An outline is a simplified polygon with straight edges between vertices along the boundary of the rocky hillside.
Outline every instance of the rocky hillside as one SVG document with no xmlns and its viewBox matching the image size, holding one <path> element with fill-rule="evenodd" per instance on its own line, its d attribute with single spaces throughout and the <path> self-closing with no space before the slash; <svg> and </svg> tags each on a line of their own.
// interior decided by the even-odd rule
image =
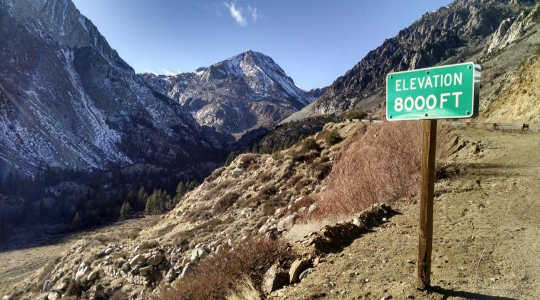
<svg viewBox="0 0 540 300">
<path fill-rule="evenodd" d="M 378 48 L 370 52 L 357 64 L 345 74 L 337 79 L 316 101 L 299 112 L 286 119 L 286 121 L 301 119 L 310 116 L 340 112 L 356 108 L 375 112 L 385 104 L 385 75 L 391 72 L 468 61 L 473 61 L 483 65 L 483 83 L 488 84 L 498 77 L 518 68 L 525 59 L 532 54 L 540 40 L 537 34 L 540 22 L 539 7 L 536 1 L 522 0 L 491 0 L 487 1 L 477 0 L 458 0 L 432 13 L 427 13 L 407 28 L 399 32 L 397 36 L 387 40 Z M 481 93 L 481 113 L 496 99 L 489 93 Z M 501 59 L 500 54 L 507 52 L 506 59 Z"/>
<path fill-rule="evenodd" d="M 160 166 L 181 165 L 186 173 L 209 170 L 208 154 L 215 154 L 223 149 L 227 139 L 210 128 L 199 125 L 191 115 L 152 89 L 122 60 L 88 19 L 82 16 L 70 0 L 50 0 L 42 1 L 20 0 L 0 0 L 0 38 L 3 42 L 0 52 L 0 158 L 4 173 L 6 169 L 32 175 L 45 166 L 74 170 L 102 169 L 110 165 L 130 165 L 138 163 L 149 163 Z"/>
<path fill-rule="evenodd" d="M 198 187 L 186 195 L 176 208 L 165 216 L 154 226 L 135 234 L 135 239 L 82 239 L 56 261 L 18 286 L 16 294 L 23 299 L 41 294 L 50 298 L 77 293 L 83 297 L 92 297 L 100 293 L 108 297 L 115 293 L 121 293 L 126 297 L 143 299 L 153 290 L 157 291 L 176 279 L 185 277 L 191 272 L 198 261 L 209 254 L 227 250 L 246 239 L 256 236 L 279 237 L 290 230 L 298 219 L 311 213 L 317 208 L 310 195 L 321 191 L 338 152 L 345 143 L 327 144 L 324 132 L 337 131 L 341 137 L 361 136 L 367 126 L 360 122 L 346 122 L 337 124 L 328 122 L 323 131 L 314 136 L 315 146 L 309 143 L 301 142 L 290 148 L 273 154 L 242 154 L 227 166 L 217 169 Z M 76 281 L 77 287 L 72 287 Z"/>
<path fill-rule="evenodd" d="M 248 51 L 206 68 L 200 68 L 194 73 L 186 73 L 170 76 L 147 74 L 142 75 L 146 82 L 157 91 L 179 103 L 185 111 L 190 112 L 201 126 L 210 126 L 222 132 L 238 136 L 247 131 L 261 127 L 270 127 L 303 107 L 314 99 L 312 95 L 296 87 L 292 79 L 269 57 L 257 52 Z"/>
</svg>

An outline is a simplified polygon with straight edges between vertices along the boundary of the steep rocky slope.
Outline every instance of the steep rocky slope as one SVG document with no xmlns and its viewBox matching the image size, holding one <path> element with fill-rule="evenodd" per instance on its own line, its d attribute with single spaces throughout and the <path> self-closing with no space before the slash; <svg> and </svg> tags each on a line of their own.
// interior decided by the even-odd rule
<svg viewBox="0 0 540 300">
<path fill-rule="evenodd" d="M 200 68 L 194 73 L 186 73 L 170 76 L 147 74 L 142 75 L 146 82 L 156 90 L 179 103 L 185 111 L 190 112 L 200 125 L 213 127 L 222 132 L 238 136 L 247 131 L 261 127 L 270 127 L 314 100 L 312 95 L 296 87 L 292 79 L 269 57 L 257 52 L 248 51 L 206 68 Z"/>
<path fill-rule="evenodd" d="M 336 155 L 345 142 L 330 146 L 324 143 L 323 133 L 318 133 L 315 139 L 320 148 L 305 151 L 302 143 L 273 155 L 265 154 L 244 154 L 235 159 L 230 165 L 216 170 L 198 187 L 186 195 L 173 211 L 162 217 L 156 225 L 139 232 L 134 240 L 116 237 L 111 239 L 90 236 L 75 243 L 59 259 L 40 271 L 29 276 L 27 281 L 16 285 L 16 295 L 20 295 L 22 299 L 31 298 L 41 294 L 51 297 L 73 293 L 67 288 L 76 281 L 82 284 L 78 289 L 83 291 L 83 297 L 91 297 L 99 293 L 110 296 L 119 290 L 125 295 L 142 300 L 153 290 L 157 290 L 173 280 L 186 276 L 197 262 L 205 256 L 233 247 L 245 239 L 258 235 L 277 237 L 290 230 L 297 219 L 313 210 L 313 200 L 308 195 L 321 191 Z M 367 126 L 360 122 L 330 123 L 325 126 L 325 131 L 336 130 L 342 137 L 361 136 Z M 11 294 L 13 290 L 5 288 Z"/>
<path fill-rule="evenodd" d="M 285 121 L 301 119 L 310 116 L 340 112 L 355 108 L 359 108 L 374 112 L 383 107 L 385 96 L 384 85 L 385 75 L 391 72 L 468 61 L 474 61 L 486 66 L 483 71 L 483 82 L 489 84 L 494 78 L 516 69 L 534 51 L 536 44 L 540 43 L 537 34 L 540 20 L 538 4 L 534 1 L 503 1 L 459 0 L 432 13 L 427 13 L 407 28 L 399 32 L 397 36 L 387 40 L 378 48 L 368 53 L 361 61 L 345 74 L 337 79 L 315 102 L 289 117 Z M 481 98 L 481 112 L 492 102 L 496 100 L 488 93 L 482 93 Z M 501 60 L 500 55 L 506 51 L 511 60 Z"/>
<path fill-rule="evenodd" d="M 165 166 L 172 164 L 182 165 L 188 173 L 207 169 L 208 154 L 217 154 L 228 140 L 210 128 L 202 127 L 178 106 L 155 92 L 122 60 L 88 19 L 82 16 L 70 0 L 31 1 L 27 0 L 0 0 L 0 38 L 3 42 L 0 52 L 0 155 L 3 172 L 7 169 L 27 174 L 33 174 L 45 165 L 65 169 L 102 169 L 111 164 L 126 165 L 142 162 Z"/>
</svg>

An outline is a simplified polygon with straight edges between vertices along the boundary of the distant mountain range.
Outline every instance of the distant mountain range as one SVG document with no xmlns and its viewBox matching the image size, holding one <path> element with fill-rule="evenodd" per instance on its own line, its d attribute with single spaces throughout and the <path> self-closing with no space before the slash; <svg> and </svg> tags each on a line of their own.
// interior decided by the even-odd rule
<svg viewBox="0 0 540 300">
<path fill-rule="evenodd" d="M 0 52 L 0 161 L 2 169 L 31 175 L 46 167 L 75 170 L 96 169 L 145 163 L 161 166 L 175 165 L 183 168 L 183 172 L 202 174 L 209 172 L 222 160 L 231 144 L 246 131 L 262 126 L 271 127 L 315 98 L 299 88 L 272 59 L 259 53 L 250 51 L 196 72 L 169 76 L 138 74 L 112 49 L 90 20 L 81 15 L 71 0 L 0 0 L 0 38 L 2 45 Z"/>
</svg>

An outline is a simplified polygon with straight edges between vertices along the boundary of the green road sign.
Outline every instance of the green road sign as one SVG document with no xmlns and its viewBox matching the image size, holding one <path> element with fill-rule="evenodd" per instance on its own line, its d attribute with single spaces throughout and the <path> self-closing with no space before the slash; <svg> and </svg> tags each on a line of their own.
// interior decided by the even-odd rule
<svg viewBox="0 0 540 300">
<path fill-rule="evenodd" d="M 479 83 L 480 75 L 480 66 L 473 63 L 458 64 L 387 74 L 386 98 L 387 102 L 386 113 L 387 120 L 410 120 L 456 118 L 469 118 L 476 114 L 478 107 L 477 98 L 478 88 L 474 85 Z"/>
</svg>

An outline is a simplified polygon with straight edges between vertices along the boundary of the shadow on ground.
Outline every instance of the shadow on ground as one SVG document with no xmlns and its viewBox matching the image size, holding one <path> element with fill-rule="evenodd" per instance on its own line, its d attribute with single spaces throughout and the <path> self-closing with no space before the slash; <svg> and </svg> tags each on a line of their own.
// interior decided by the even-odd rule
<svg viewBox="0 0 540 300">
<path fill-rule="evenodd" d="M 439 294 L 443 296 L 442 299 L 447 299 L 450 297 L 455 297 L 465 299 L 490 300 L 515 300 L 515 298 L 503 297 L 497 296 L 493 296 L 477 293 L 463 291 L 447 289 L 437 286 L 435 286 L 430 289 L 430 292 Z"/>
</svg>

